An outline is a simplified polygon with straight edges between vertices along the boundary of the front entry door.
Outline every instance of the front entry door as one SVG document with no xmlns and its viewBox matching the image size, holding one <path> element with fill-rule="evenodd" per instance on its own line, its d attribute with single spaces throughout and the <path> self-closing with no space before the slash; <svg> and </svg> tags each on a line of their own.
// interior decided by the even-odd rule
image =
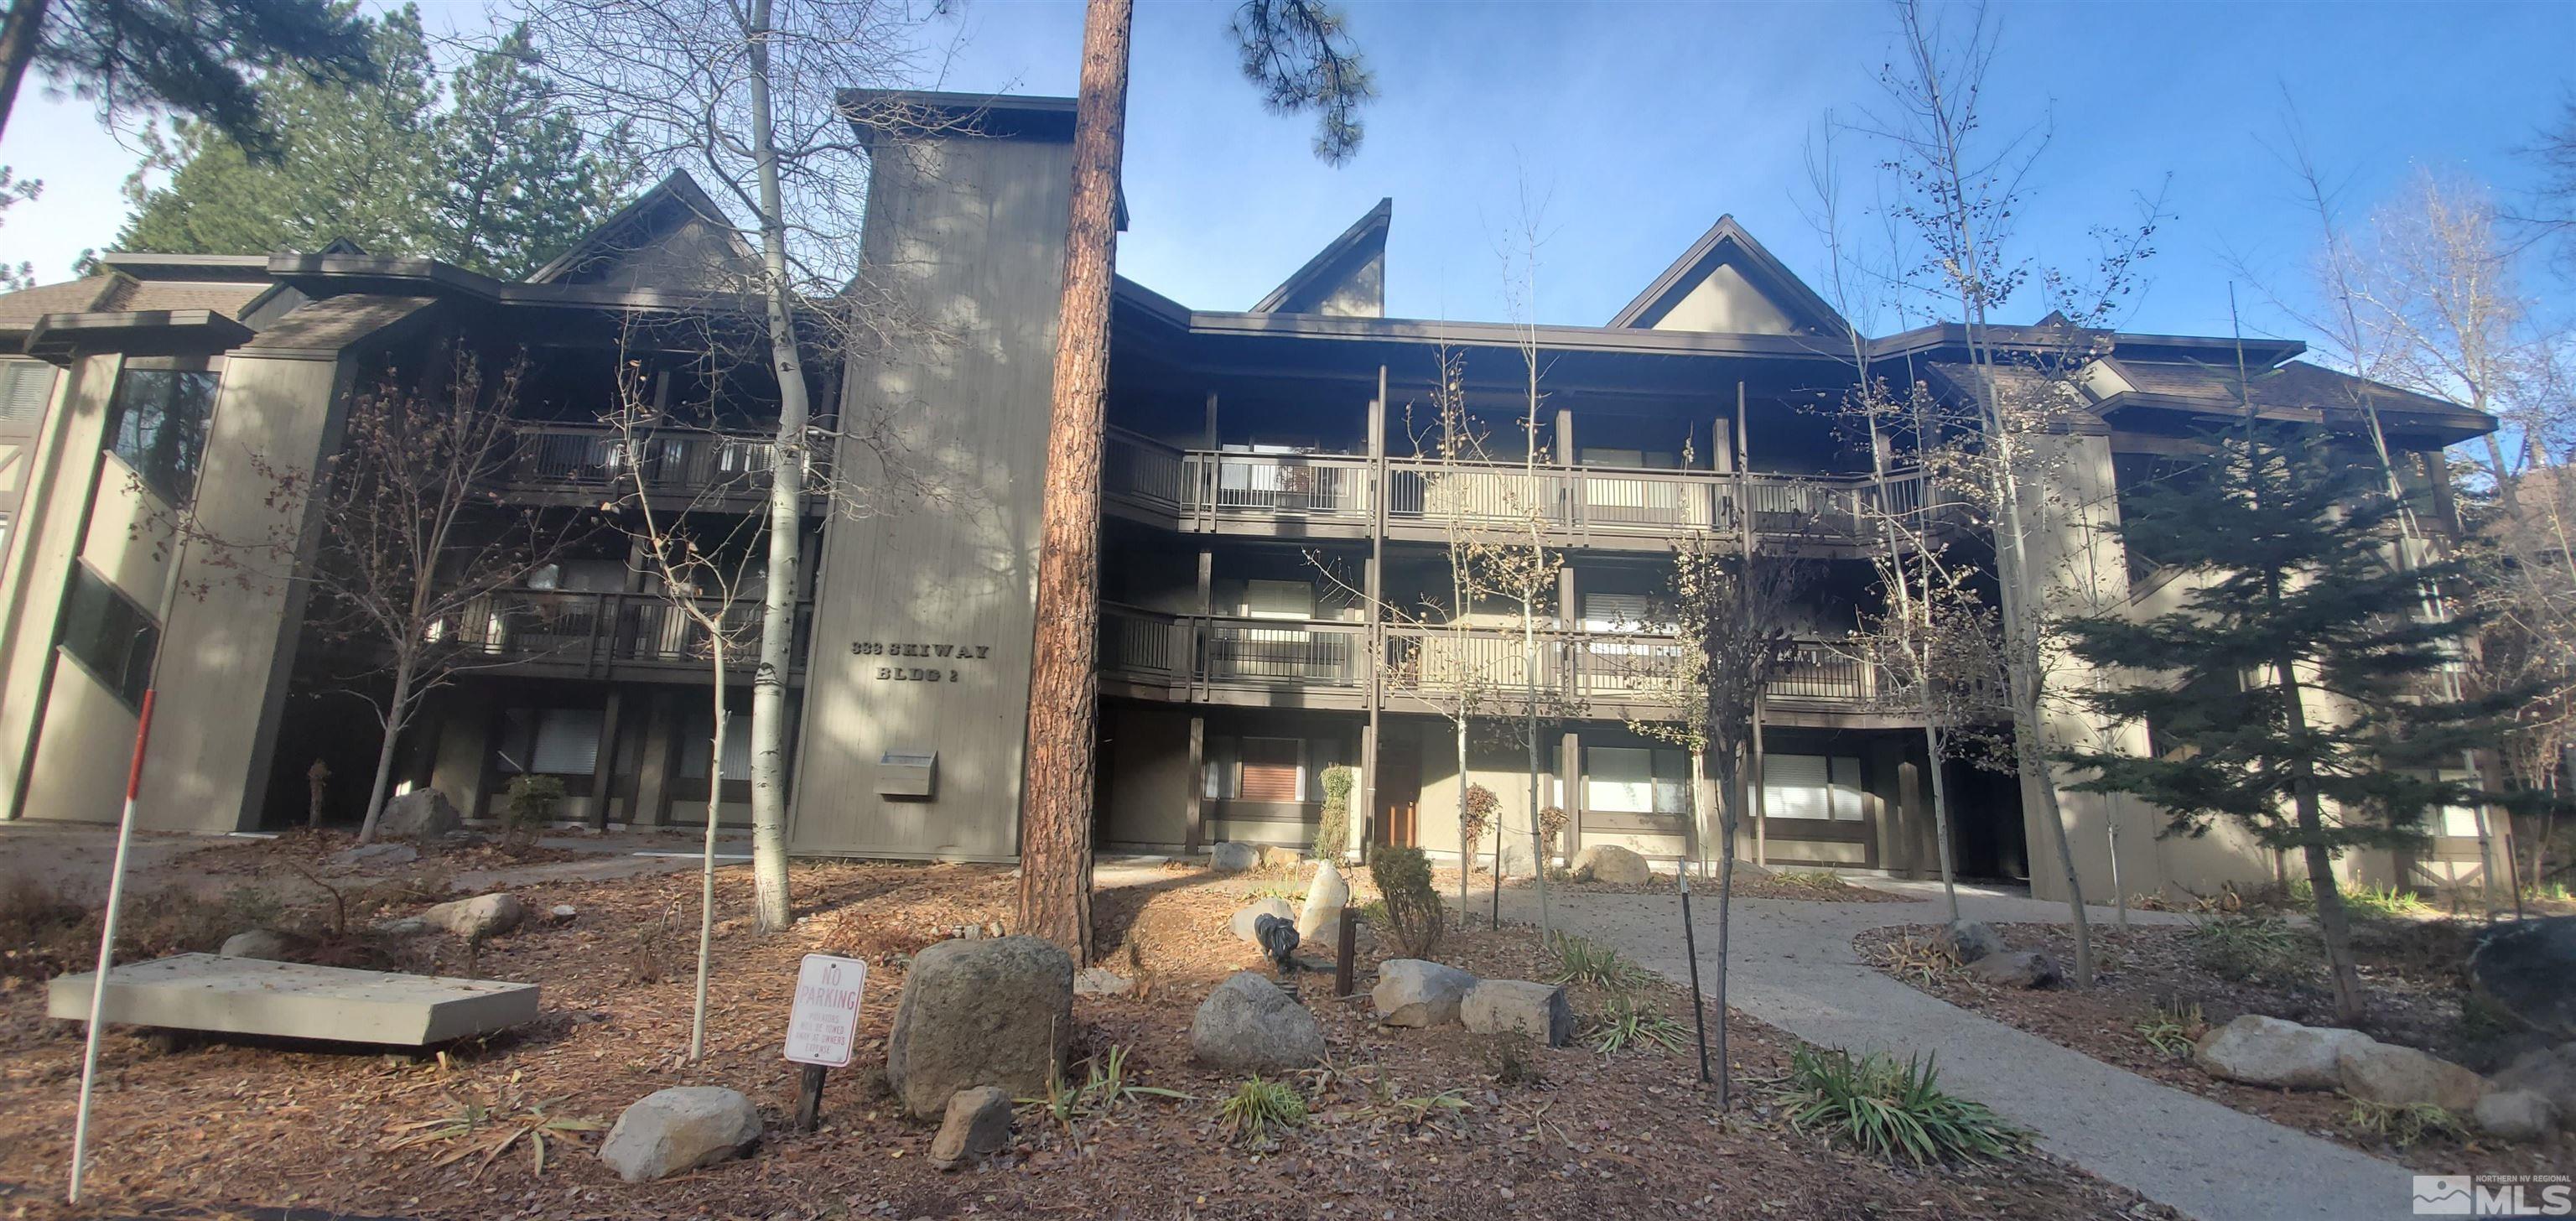
<svg viewBox="0 0 2576 1221">
<path fill-rule="evenodd" d="M 1419 753 L 1413 741 L 1382 734 L 1378 760 L 1377 808 L 1373 819 L 1375 843 L 1393 846 L 1415 845 L 1420 792 Z"/>
</svg>

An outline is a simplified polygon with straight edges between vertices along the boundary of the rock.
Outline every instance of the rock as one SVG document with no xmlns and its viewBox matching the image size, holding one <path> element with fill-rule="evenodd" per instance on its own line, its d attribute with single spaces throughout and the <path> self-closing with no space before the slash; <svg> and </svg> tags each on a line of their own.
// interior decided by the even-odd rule
<svg viewBox="0 0 2576 1221">
<path fill-rule="evenodd" d="M 1285 899 L 1271 897 L 1257 900 L 1235 913 L 1230 922 L 1230 928 L 1237 937 L 1249 943 L 1259 945 L 1256 922 L 1260 916 L 1269 915 L 1294 923 L 1297 912 Z"/>
<path fill-rule="evenodd" d="M 1301 942 L 1330 954 L 1336 954 L 1341 916 L 1351 897 L 1350 888 L 1332 862 L 1321 862 L 1308 888 L 1303 907 L 1297 919 Z"/>
<path fill-rule="evenodd" d="M 284 935 L 265 929 L 254 929 L 235 934 L 224 941 L 218 951 L 219 956 L 282 961 L 287 961 L 289 945 Z"/>
<path fill-rule="evenodd" d="M 2538 1094 L 2554 1105 L 2561 1125 L 2576 1130 L 2576 1041 L 2548 1049 L 2536 1050 L 2520 1056 L 2491 1078 L 2491 1086 L 2498 1091 L 2526 1091 Z"/>
<path fill-rule="evenodd" d="M 951 1170 L 1000 1150 L 1009 1140 L 1012 1125 L 1013 1097 L 1002 1089 L 986 1086 L 956 1091 L 947 1104 L 942 1125 L 931 1146 L 930 1161 L 939 1170 Z"/>
<path fill-rule="evenodd" d="M 461 829 L 463 818 L 453 803 L 441 792 L 433 788 L 425 788 L 393 797 L 386 804 L 379 818 L 377 834 L 386 839 L 427 842 Z"/>
<path fill-rule="evenodd" d="M 327 859 L 327 863 L 336 866 L 351 866 L 370 861 L 390 865 L 408 864 L 418 859 L 418 850 L 409 844 L 385 842 L 357 846 L 334 853 Z"/>
<path fill-rule="evenodd" d="M 2499 925 L 2483 936 L 2469 959 L 2468 978 L 2473 992 L 2528 1026 L 2557 1039 L 2576 1039 L 2576 916 L 2555 916 Z"/>
<path fill-rule="evenodd" d="M 1945 930 L 1947 943 L 1958 962 L 1965 964 L 1973 963 L 1989 955 L 2004 953 L 2008 948 L 2006 942 L 1992 926 L 1982 921 L 1961 920 L 1950 923 Z"/>
<path fill-rule="evenodd" d="M 1574 857 L 1570 868 L 1577 879 L 1617 885 L 1643 884 L 1652 880 L 1652 871 L 1647 859 L 1637 852 L 1616 844 L 1599 844 L 1585 848 Z"/>
<path fill-rule="evenodd" d="M 2459 1115 L 2469 1115 L 2487 1089 L 2486 1081 L 2473 1071 L 2413 1048 L 2360 1038 L 2343 1043 L 2338 1052 L 2338 1077 L 2342 1090 L 2356 1099 L 2401 1106 L 2430 1104 Z"/>
<path fill-rule="evenodd" d="M 415 936 L 429 932 L 432 928 L 426 920 L 415 916 L 382 921 L 374 926 L 378 933 L 389 936 Z"/>
<path fill-rule="evenodd" d="M 440 928 L 458 937 L 474 940 L 509 932 L 523 923 L 527 915 L 527 908 L 516 896 L 506 893 L 495 893 L 438 904 L 422 912 L 419 918 L 432 927 Z"/>
<path fill-rule="evenodd" d="M 2051 987 L 2063 977 L 2059 966 L 2048 954 L 2039 951 L 1989 953 L 1971 962 L 1966 969 L 1972 977 L 1997 986 L 2033 989 Z"/>
<path fill-rule="evenodd" d="M 1574 1017 L 1562 986 L 1534 982 L 1502 980 L 1480 980 L 1470 986 L 1460 1001 L 1460 1019 L 1469 1032 L 1481 1034 L 1521 1034 L 1541 1040 L 1548 1047 L 1564 1046 L 1574 1034 Z"/>
<path fill-rule="evenodd" d="M 1133 980 L 1101 967 L 1090 967 L 1076 973 L 1074 980 L 1074 993 L 1078 996 L 1101 996 L 1124 995 L 1132 992 L 1135 986 Z"/>
<path fill-rule="evenodd" d="M 962 1089 L 992 1084 L 1016 1096 L 1044 1095 L 1050 1072 L 1063 1062 L 1072 1032 L 1073 963 L 1061 948 L 1029 935 L 942 941 L 919 952 L 910 965 L 888 1040 L 888 1082 L 914 1119 L 940 1119 L 951 1095 Z"/>
<path fill-rule="evenodd" d="M 1379 963 L 1377 983 L 1370 996 L 1380 1021 L 1389 1026 L 1424 1027 L 1458 1023 L 1462 999 L 1478 981 L 1471 973 L 1442 964 L 1417 959 L 1392 959 Z"/>
<path fill-rule="evenodd" d="M 1769 878 L 1776 876 L 1777 870 L 1740 860 L 1734 863 L 1732 868 L 1738 877 Z"/>
<path fill-rule="evenodd" d="M 1522 878 L 1535 876 L 1533 848 L 1524 836 L 1507 835 L 1501 851 L 1502 872 L 1507 877 Z"/>
<path fill-rule="evenodd" d="M 574 905 L 564 904 L 557 904 L 549 910 L 549 921 L 559 925 L 569 923 L 577 918 L 578 912 Z"/>
<path fill-rule="evenodd" d="M 2207 1033 L 2194 1048 L 2193 1063 L 2213 1076 L 2249 1084 L 2286 1088 L 2335 1089 L 2340 1083 L 2337 1054 L 2344 1045 L 2369 1039 L 2357 1031 L 2335 1028 L 2316 1028 L 2249 1013 Z"/>
<path fill-rule="evenodd" d="M 2486 1094 L 2475 1104 L 2472 1117 L 2475 1127 L 2485 1134 L 2508 1140 L 2537 1141 L 2550 1135 L 2562 1121 L 2561 1110 L 2546 1097 L 2528 1090 L 2496 1090 Z"/>
<path fill-rule="evenodd" d="M 1260 863 L 1262 867 L 1274 869 L 1293 869 L 1301 862 L 1303 854 L 1299 848 L 1286 846 L 1271 845 L 1259 847 Z"/>
<path fill-rule="evenodd" d="M 1311 1067 L 1325 1052 L 1324 1036 L 1318 1020 L 1271 981 L 1249 971 L 1236 973 L 1215 988 L 1197 1008 L 1189 1030 L 1194 1059 L 1213 1067 L 1231 1071 L 1292 1071 Z"/>
<path fill-rule="evenodd" d="M 1235 842 L 1220 842 L 1210 848 L 1210 868 L 1219 875 L 1245 872 L 1258 867 L 1261 860 L 1261 852 L 1253 845 Z"/>
<path fill-rule="evenodd" d="M 677 1087 L 659 1090 L 625 1109 L 602 1144 L 599 1156 L 627 1182 L 644 1182 L 722 1161 L 742 1153 L 760 1137 L 761 1127 L 753 1102 L 737 1091 L 719 1087 Z"/>
</svg>

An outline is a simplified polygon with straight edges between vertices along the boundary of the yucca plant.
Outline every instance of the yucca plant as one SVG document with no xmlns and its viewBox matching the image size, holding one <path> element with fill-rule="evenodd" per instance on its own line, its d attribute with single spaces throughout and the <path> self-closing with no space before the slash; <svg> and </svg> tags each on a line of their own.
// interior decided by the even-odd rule
<svg viewBox="0 0 2576 1221">
<path fill-rule="evenodd" d="M 1916 981 L 1918 985 L 1929 987 L 1939 976 L 1958 967 L 1956 953 L 1944 938 L 1936 936 L 1905 936 L 1884 944 L 1872 956 L 1875 962 L 1897 977 Z"/>
<path fill-rule="evenodd" d="M 2454 1140 L 2468 1140 L 2469 1132 L 2459 1119 L 2448 1110 L 2433 1104 L 2388 1104 L 2355 1099 L 2346 1121 L 2354 1130 L 2384 1139 L 2398 1149 L 2408 1148 L 2431 1135 Z"/>
<path fill-rule="evenodd" d="M 1570 934 L 1559 934 L 1552 940 L 1561 973 L 1551 981 L 1557 984 L 1586 984 L 1612 990 L 1624 989 L 1634 982 L 1640 974 L 1638 969 L 1610 948 Z"/>
<path fill-rule="evenodd" d="M 2135 1029 L 2153 1049 L 2168 1056 L 2180 1056 L 2190 1052 L 2199 1038 L 2207 1031 L 2208 1026 L 2199 1003 L 2160 1003 L 2151 1014 L 2135 1024 Z"/>
<path fill-rule="evenodd" d="M 1148 1096 L 1187 1102 L 1191 1095 L 1167 1088 L 1128 1084 L 1125 1071 L 1127 1053 L 1123 1046 L 1112 1044 L 1105 1053 L 1086 1059 L 1084 1081 L 1078 1085 L 1066 1081 L 1059 1067 L 1051 1067 L 1045 1096 L 1014 1099 L 1017 1104 L 1036 1106 L 1078 1145 L 1080 1138 L 1078 1125 L 1082 1120 L 1109 1113 L 1123 1103 Z"/>
<path fill-rule="evenodd" d="M 1602 1016 L 1595 1020 L 1586 1034 L 1587 1045 L 1606 1056 L 1623 1050 L 1654 1049 L 1675 1053 L 1687 1047 L 1688 1033 L 1681 1024 L 1662 1013 L 1660 1009 L 1626 994 L 1619 994 L 1610 999 Z"/>
<path fill-rule="evenodd" d="M 2220 916 L 2198 921 L 2183 935 L 2199 965 L 2226 978 L 2244 979 L 2283 973 L 2294 968 L 2301 946 L 2300 937 L 2284 921 L 2273 917 Z"/>
<path fill-rule="evenodd" d="M 1822 1051 L 1802 1046 L 1793 1051 L 1791 1071 L 1781 1095 L 1792 1127 L 1801 1131 L 1821 1131 L 1851 1144 L 1864 1152 L 1892 1162 L 1901 1157 L 1920 1167 L 1952 1159 L 1987 1160 L 2025 1148 L 2028 1136 L 1981 1104 L 1947 1095 L 1937 1087 L 1937 1069 L 1930 1058 L 1899 1063 L 1877 1052 L 1856 1058 L 1841 1049 Z"/>
<path fill-rule="evenodd" d="M 1220 1129 L 1229 1140 L 1256 1143 L 1269 1139 L 1274 1133 L 1303 1126 L 1308 1112 L 1303 1097 L 1288 1082 L 1267 1080 L 1256 1074 L 1246 1080 L 1221 1102 L 1219 1109 Z"/>
</svg>

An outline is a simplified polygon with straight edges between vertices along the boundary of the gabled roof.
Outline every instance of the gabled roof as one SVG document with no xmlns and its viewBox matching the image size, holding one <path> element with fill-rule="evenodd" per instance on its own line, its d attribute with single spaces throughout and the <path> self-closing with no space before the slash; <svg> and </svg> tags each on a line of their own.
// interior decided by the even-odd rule
<svg viewBox="0 0 2576 1221">
<path fill-rule="evenodd" d="M 716 256 L 752 264 L 758 257 L 715 201 L 684 171 L 677 170 L 612 214 L 568 250 L 528 277 L 528 284 L 596 283 L 618 268 L 652 261 L 641 257 L 656 246 L 676 243 L 690 231 L 713 236 L 721 244 Z"/>
<path fill-rule="evenodd" d="M 1391 221 L 1392 198 L 1384 198 L 1247 312 L 1258 314 L 1281 313 L 1384 317 L 1384 271 L 1386 242 Z"/>
<path fill-rule="evenodd" d="M 1786 325 L 1786 333 L 1842 336 L 1849 328 L 1836 310 L 1760 244 L 1729 213 L 1719 220 L 1608 323 L 1609 328 L 1658 329 L 1694 293 L 1719 294 L 1728 272 L 1742 280 Z M 1686 324 L 1675 329 L 1711 331 L 1743 329 Z M 1769 333 L 1784 333 L 1777 326 Z"/>
</svg>

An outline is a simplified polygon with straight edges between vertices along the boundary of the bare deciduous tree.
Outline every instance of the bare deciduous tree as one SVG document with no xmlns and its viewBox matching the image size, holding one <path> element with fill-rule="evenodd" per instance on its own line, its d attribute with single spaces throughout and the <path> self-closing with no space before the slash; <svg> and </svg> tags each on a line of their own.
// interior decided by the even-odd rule
<svg viewBox="0 0 2576 1221">
<path fill-rule="evenodd" d="M 1765 688 L 1797 662 L 1796 599 L 1806 577 L 1804 562 L 1695 531 L 1676 543 L 1665 628 L 1675 641 L 1671 686 L 1677 701 L 1692 705 L 1677 718 L 1683 737 L 1705 755 L 1718 791 L 1719 903 L 1714 978 L 1719 1106 L 1728 1106 L 1730 1093 L 1726 1054 L 1729 925 L 1737 836 L 1746 805 L 1756 712 Z"/>
<path fill-rule="evenodd" d="M 937 11 L 887 0 L 521 0 L 516 14 L 567 103 L 597 130 L 615 130 L 647 168 L 688 171 L 710 185 L 722 215 L 702 218 L 723 233 L 703 266 L 688 269 L 699 309 L 738 317 L 777 383 L 776 452 L 766 487 L 765 564 L 751 712 L 751 787 L 757 924 L 764 930 L 782 929 L 792 917 L 786 883 L 788 675 L 801 582 L 799 543 L 811 459 L 832 446 L 811 401 L 821 376 L 891 334 L 917 341 L 932 329 L 901 311 L 858 259 L 868 157 L 906 155 L 907 139 L 948 122 L 899 103 L 845 108 L 844 91 L 904 87 L 927 75 L 929 22 Z M 844 416 L 836 439 L 846 445 L 883 445 L 885 430 Z"/>
</svg>

